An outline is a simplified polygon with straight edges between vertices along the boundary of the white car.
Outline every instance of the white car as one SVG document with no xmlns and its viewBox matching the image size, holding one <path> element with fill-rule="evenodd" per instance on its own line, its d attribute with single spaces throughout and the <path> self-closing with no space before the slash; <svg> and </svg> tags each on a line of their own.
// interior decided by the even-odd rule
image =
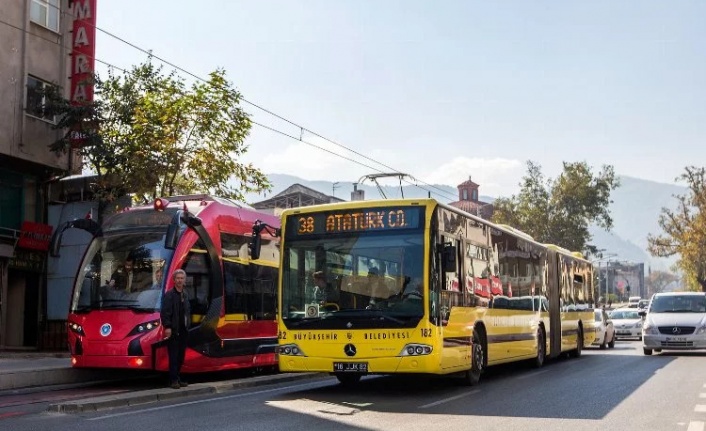
<svg viewBox="0 0 706 431">
<path fill-rule="evenodd" d="M 616 336 L 615 335 L 614 325 L 605 310 L 595 309 L 595 339 L 592 345 L 598 345 L 601 349 L 605 349 L 607 347 L 614 348 Z"/>
<path fill-rule="evenodd" d="M 689 350 L 706 349 L 706 292 L 668 292 L 653 295 L 648 310 L 639 312 L 645 315 L 645 321 L 643 327 L 643 351 L 645 355 L 651 355 L 653 351 L 659 352 L 663 349 L 674 350 Z"/>
<path fill-rule="evenodd" d="M 636 308 L 621 308 L 612 311 L 610 315 L 615 329 L 617 338 L 633 338 L 642 339 L 642 330 L 643 320 Z"/>
</svg>

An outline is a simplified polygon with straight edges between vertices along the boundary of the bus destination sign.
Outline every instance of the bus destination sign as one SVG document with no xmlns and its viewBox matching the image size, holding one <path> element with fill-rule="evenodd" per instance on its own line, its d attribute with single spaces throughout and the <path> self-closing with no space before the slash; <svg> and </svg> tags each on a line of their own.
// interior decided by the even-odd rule
<svg viewBox="0 0 706 431">
<path fill-rule="evenodd" d="M 339 210 L 307 214 L 299 214 L 290 216 L 287 225 L 288 236 L 294 236 L 324 234 L 333 234 L 353 232 L 367 232 L 400 230 L 417 228 L 421 225 L 423 207 L 387 207 L 383 208 L 352 209 L 343 211 Z"/>
</svg>

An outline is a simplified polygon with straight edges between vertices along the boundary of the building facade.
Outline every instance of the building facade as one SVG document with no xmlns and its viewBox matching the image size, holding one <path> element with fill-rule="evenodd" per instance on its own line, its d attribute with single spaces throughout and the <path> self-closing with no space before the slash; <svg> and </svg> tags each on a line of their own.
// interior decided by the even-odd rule
<svg viewBox="0 0 706 431">
<path fill-rule="evenodd" d="M 79 40 L 72 40 L 72 29 L 75 23 L 68 0 L 3 0 L 0 9 L 0 84 L 0 349 L 31 349 L 42 348 L 43 324 L 46 311 L 46 275 L 47 253 L 52 227 L 48 223 L 49 187 L 57 178 L 81 171 L 81 158 L 75 149 L 63 154 L 54 154 L 47 146 L 57 140 L 65 132 L 54 129 L 55 119 L 45 110 L 45 97 L 43 91 L 54 86 L 69 99 L 73 46 L 84 44 Z M 92 11 L 83 8 L 81 14 Z"/>
<path fill-rule="evenodd" d="M 479 185 L 472 181 L 470 175 L 468 180 L 463 182 L 457 186 L 459 195 L 459 200 L 448 204 L 471 214 L 476 215 L 488 220 L 492 217 L 494 210 L 493 204 L 479 200 Z"/>
</svg>

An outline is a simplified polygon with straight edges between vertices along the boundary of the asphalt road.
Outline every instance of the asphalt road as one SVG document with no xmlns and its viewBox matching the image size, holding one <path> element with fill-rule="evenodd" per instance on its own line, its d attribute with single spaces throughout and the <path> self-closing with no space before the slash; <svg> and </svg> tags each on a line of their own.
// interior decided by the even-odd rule
<svg viewBox="0 0 706 431">
<path fill-rule="evenodd" d="M 14 416 L 0 416 L 0 428 L 14 430 L 124 430 L 138 427 L 143 430 L 312 430 L 427 430 L 431 429 L 522 430 L 669 430 L 702 431 L 706 420 L 706 369 L 703 365 L 706 353 L 665 353 L 649 357 L 643 356 L 639 342 L 618 341 L 615 349 L 585 351 L 581 358 L 556 360 L 537 370 L 525 365 L 497 367 L 491 370 L 477 387 L 464 387 L 452 379 L 417 377 L 367 377 L 353 390 L 339 386 L 334 378 L 326 377 L 232 391 L 90 413 L 63 414 L 34 411 Z"/>
</svg>

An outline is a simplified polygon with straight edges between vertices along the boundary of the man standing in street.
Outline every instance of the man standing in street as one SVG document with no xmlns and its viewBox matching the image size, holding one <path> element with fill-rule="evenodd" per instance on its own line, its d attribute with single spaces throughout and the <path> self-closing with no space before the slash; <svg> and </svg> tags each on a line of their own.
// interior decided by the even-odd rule
<svg viewBox="0 0 706 431">
<path fill-rule="evenodd" d="M 174 287 L 165 294 L 162 302 L 161 313 L 161 318 L 165 339 L 168 339 L 167 343 L 169 358 L 169 366 L 170 388 L 177 389 L 188 385 L 180 377 L 180 371 L 184 360 L 188 337 L 188 329 L 190 325 L 191 316 L 190 305 L 188 295 L 184 288 L 186 280 L 186 272 L 181 269 L 176 269 L 172 275 L 174 283 Z"/>
</svg>

